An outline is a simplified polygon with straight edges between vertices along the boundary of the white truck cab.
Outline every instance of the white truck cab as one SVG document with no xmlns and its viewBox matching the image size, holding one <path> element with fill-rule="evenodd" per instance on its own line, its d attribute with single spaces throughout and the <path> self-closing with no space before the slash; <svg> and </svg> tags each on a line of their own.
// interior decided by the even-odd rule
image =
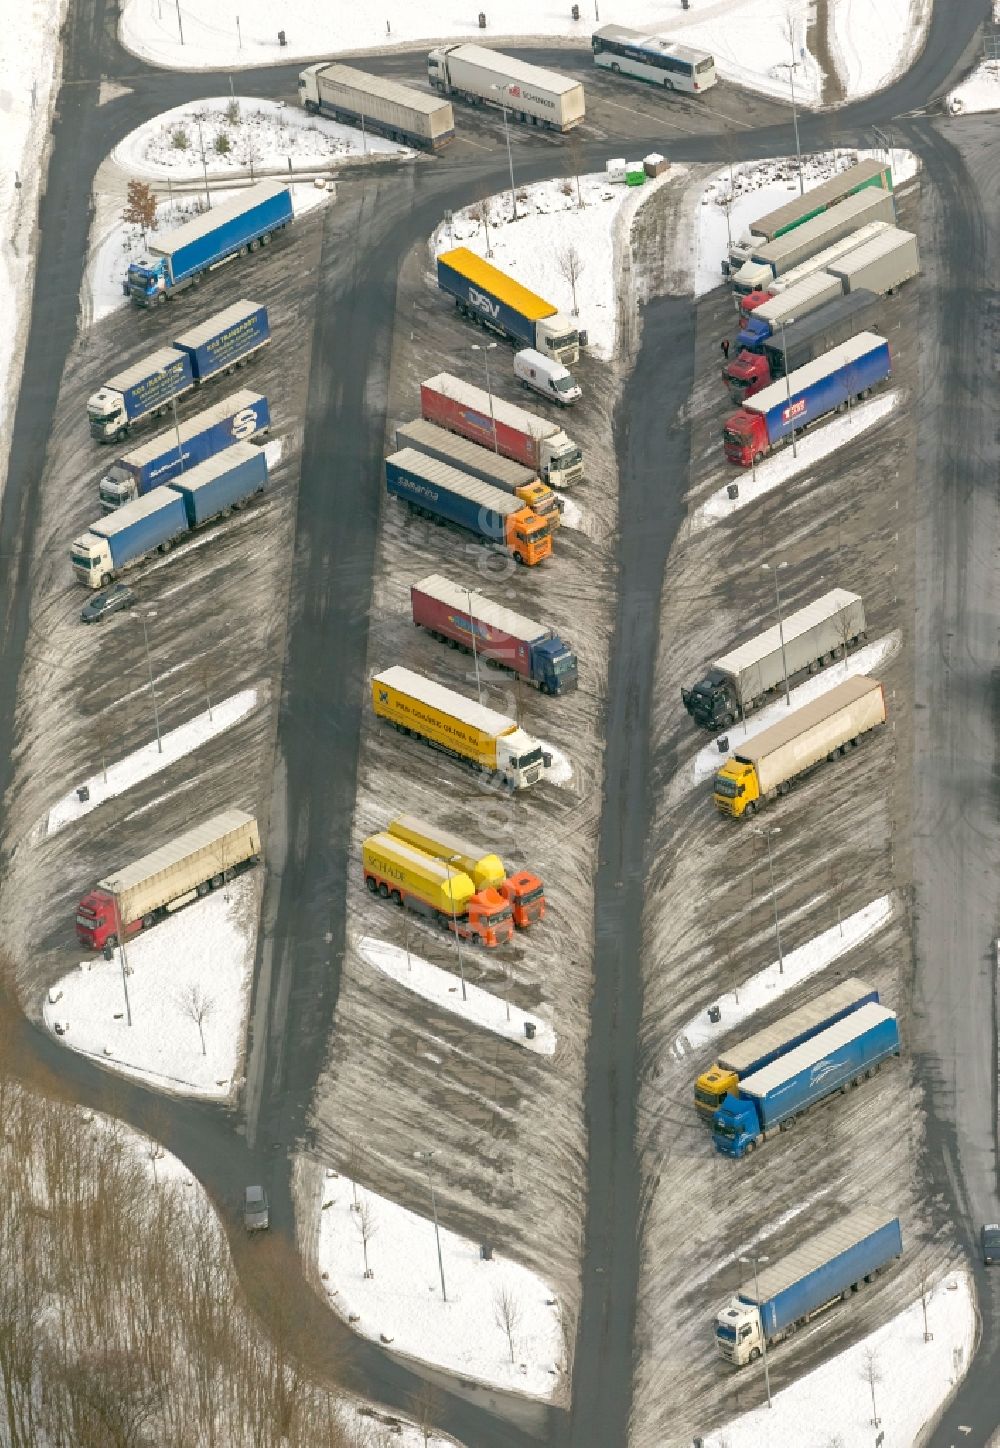
<svg viewBox="0 0 1000 1448">
<path fill-rule="evenodd" d="M 497 739 L 496 770 L 505 780 L 509 788 L 516 790 L 528 787 L 539 780 L 552 763 L 552 755 L 543 749 L 539 742 L 519 727 Z"/>
<path fill-rule="evenodd" d="M 562 406 L 572 405 L 582 394 L 582 390 L 562 363 L 546 357 L 536 350 L 524 349 L 514 356 L 514 373 L 521 383 Z"/>
<path fill-rule="evenodd" d="M 715 1325 L 716 1344 L 719 1352 L 728 1361 L 738 1366 L 743 1366 L 758 1359 L 763 1351 L 763 1336 L 760 1318 L 757 1308 L 734 1297 L 727 1306 L 718 1313 Z"/>
</svg>

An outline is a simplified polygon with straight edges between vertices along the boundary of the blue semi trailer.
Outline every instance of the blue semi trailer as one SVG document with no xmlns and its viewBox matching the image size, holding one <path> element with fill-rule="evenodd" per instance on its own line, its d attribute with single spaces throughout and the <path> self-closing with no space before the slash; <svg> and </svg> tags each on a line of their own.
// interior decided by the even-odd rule
<svg viewBox="0 0 1000 1448">
<path fill-rule="evenodd" d="M 104 588 L 122 572 L 155 551 L 167 553 L 178 539 L 233 509 L 245 506 L 253 495 L 263 491 L 269 478 L 264 450 L 239 441 L 184 474 L 98 520 L 71 545 L 71 560 L 76 577 L 90 588 Z"/>
<path fill-rule="evenodd" d="M 713 1141 L 718 1152 L 738 1158 L 753 1152 L 771 1133 L 786 1127 L 797 1117 L 826 1097 L 856 1085 L 879 1070 L 883 1061 L 901 1052 L 896 1014 L 879 1004 L 868 1003 L 770 1064 L 740 1080 L 737 1094 L 728 1094 L 713 1117 Z"/>
<path fill-rule="evenodd" d="M 851 1296 L 903 1253 L 900 1221 L 893 1213 L 865 1206 L 837 1219 L 833 1224 L 808 1239 L 789 1256 L 759 1271 L 715 1317 L 716 1348 L 723 1358 L 739 1367 L 757 1360 L 764 1350 L 828 1307 Z"/>
<path fill-rule="evenodd" d="M 251 441 L 267 432 L 271 423 L 267 397 L 242 389 L 181 423 L 177 429 L 164 432 L 116 460 L 102 477 L 98 488 L 102 511 L 108 513 L 134 500 L 238 441 Z"/>
<path fill-rule="evenodd" d="M 458 247 L 437 256 L 437 279 L 439 288 L 452 296 L 461 312 L 521 348 L 531 348 L 566 365 L 576 362 L 579 356 L 580 337 L 576 326 L 550 303 L 466 248 Z"/>
<path fill-rule="evenodd" d="M 212 208 L 151 243 L 148 255 L 130 264 L 125 284 L 134 305 L 152 307 L 164 303 L 176 293 L 196 282 L 204 273 L 270 242 L 272 236 L 290 223 L 294 216 L 290 191 L 285 184 L 269 180 L 255 184 L 235 198 Z"/>
</svg>

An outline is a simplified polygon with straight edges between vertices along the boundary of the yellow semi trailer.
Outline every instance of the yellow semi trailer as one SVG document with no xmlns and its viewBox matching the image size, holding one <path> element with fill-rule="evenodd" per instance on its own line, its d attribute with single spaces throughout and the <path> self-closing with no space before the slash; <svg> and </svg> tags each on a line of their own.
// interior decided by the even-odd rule
<svg viewBox="0 0 1000 1448">
<path fill-rule="evenodd" d="M 474 943 L 494 947 L 508 942 L 513 937 L 513 921 L 510 905 L 495 889 L 488 887 L 478 890 L 470 877 L 454 864 L 436 858 L 384 831 L 370 837 L 363 842 L 362 855 L 365 884 L 370 892 L 435 920 L 445 928 Z"/>
</svg>

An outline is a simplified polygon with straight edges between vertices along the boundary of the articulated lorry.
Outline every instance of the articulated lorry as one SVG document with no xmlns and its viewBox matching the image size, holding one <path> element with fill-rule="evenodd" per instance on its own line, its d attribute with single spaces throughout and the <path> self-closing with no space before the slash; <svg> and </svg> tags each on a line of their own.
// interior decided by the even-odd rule
<svg viewBox="0 0 1000 1448">
<path fill-rule="evenodd" d="M 882 683 L 864 676 L 852 676 L 741 744 L 716 774 L 713 789 L 714 804 L 721 812 L 735 818 L 754 815 L 764 802 L 787 793 L 792 783 L 807 774 L 824 761 L 831 761 L 859 744 L 861 737 L 884 724 L 887 716 Z"/>
<path fill-rule="evenodd" d="M 185 288 L 198 283 L 206 273 L 267 243 L 294 219 L 291 194 L 285 183 L 267 180 L 257 183 L 230 200 L 218 205 L 149 243 L 149 254 L 129 266 L 126 283 L 133 304 L 148 308 L 163 304 Z"/>
<path fill-rule="evenodd" d="M 102 511 L 108 513 L 146 494 L 156 487 L 239 441 L 253 441 L 269 431 L 270 417 L 267 397 L 242 389 L 182 423 L 174 430 L 165 432 L 117 459 L 100 479 L 99 494 Z"/>
<path fill-rule="evenodd" d="M 863 288 L 880 295 L 891 295 L 906 281 L 919 274 L 920 268 L 916 234 L 893 228 L 868 241 L 828 267 L 829 273 L 839 281 L 846 292 L 851 293 Z"/>
<path fill-rule="evenodd" d="M 92 589 L 102 588 L 154 552 L 168 553 L 176 541 L 235 509 L 242 508 L 267 486 L 267 464 L 263 450 L 240 441 L 130 503 L 100 518 L 72 543 L 70 556 L 76 578 Z"/>
<path fill-rule="evenodd" d="M 516 496 L 536 513 L 557 527 L 561 521 L 560 503 L 553 490 L 539 479 L 533 470 L 460 434 L 439 426 L 421 417 L 396 428 L 396 451 L 411 448 Z"/>
<path fill-rule="evenodd" d="M 565 489 L 583 478 L 583 456 L 581 450 L 558 425 L 447 373 L 441 373 L 421 383 L 421 410 L 423 418 L 531 468 L 533 474 L 548 481 L 552 487 Z"/>
<path fill-rule="evenodd" d="M 852 976 L 794 1010 L 772 1025 L 720 1052 L 712 1066 L 698 1076 L 694 1088 L 695 1107 L 702 1119 L 711 1125 L 715 1114 L 727 1097 L 737 1095 L 740 1081 L 761 1070 L 864 1005 L 880 1001 L 877 989 Z"/>
<path fill-rule="evenodd" d="M 742 350 L 756 351 L 765 339 L 777 333 L 782 322 L 786 323 L 806 315 L 842 294 L 842 288 L 836 279 L 821 271 L 799 279 L 793 286 L 779 290 L 754 291 L 741 299 L 740 312 L 740 329 L 732 345 Z"/>
<path fill-rule="evenodd" d="M 748 260 L 755 248 L 782 236 L 860 191 L 870 187 L 892 191 L 891 167 L 873 160 L 864 160 L 844 170 L 751 223 L 748 229 L 749 234 L 731 247 L 727 264 L 723 263 L 723 273 L 735 271 Z"/>
<path fill-rule="evenodd" d="M 893 232 L 897 229 L 885 221 L 874 221 L 858 228 L 767 283 L 764 287 L 755 289 L 740 299 L 740 313 L 750 318 L 763 303 L 778 298 L 787 292 L 800 289 L 803 283 L 823 278 L 828 289 L 824 301 L 844 293 L 842 284 L 836 292 L 829 290 L 831 280 L 830 269 L 833 264 L 869 241 L 887 232 Z M 752 332 L 760 327 L 760 322 L 748 321 L 744 327 Z M 799 314 L 789 310 L 784 313 L 785 319 Z"/>
<path fill-rule="evenodd" d="M 884 1061 L 900 1054 L 900 1040 L 896 1015 L 878 1003 L 868 1002 L 747 1077 L 741 1077 L 736 1093 L 727 1095 L 713 1116 L 713 1140 L 717 1152 L 738 1159 L 751 1153 L 775 1132 L 786 1130 L 811 1107 L 837 1093 L 846 1092 L 879 1071 Z"/>
<path fill-rule="evenodd" d="M 499 856 L 482 846 L 410 815 L 403 815 L 391 820 L 387 834 L 440 861 L 444 860 L 469 877 L 476 891 L 491 890 L 509 903 L 516 927 L 525 928 L 544 919 L 545 911 L 544 887 L 540 878 L 531 871 L 521 870 L 508 874 Z"/>
<path fill-rule="evenodd" d="M 505 548 L 517 563 L 534 566 L 552 555 L 552 522 L 539 516 L 518 498 L 411 448 L 405 448 L 385 460 L 386 485 L 389 495 L 404 500 L 419 515 L 437 522 L 450 522 L 471 532 L 482 540 Z"/>
<path fill-rule="evenodd" d="M 892 192 L 867 189 L 847 198 L 836 206 L 782 236 L 755 249 L 733 278 L 733 286 L 738 295 L 769 288 L 770 283 L 839 240 L 874 222 L 895 223 L 895 212 Z"/>
<path fill-rule="evenodd" d="M 727 418 L 723 426 L 724 453 L 728 461 L 746 468 L 763 459 L 773 448 L 816 421 L 863 398 L 892 375 L 892 360 L 888 340 L 867 330 L 856 335 L 744 401 L 740 410 Z"/>
<path fill-rule="evenodd" d="M 306 68 L 298 77 L 299 101 L 311 114 L 324 114 L 339 122 L 350 124 L 360 123 L 365 130 L 432 152 L 440 150 L 454 138 L 455 130 L 452 103 L 386 77 L 373 75 L 345 64 L 320 62 Z"/>
<path fill-rule="evenodd" d="M 366 886 L 371 893 L 432 919 L 461 938 L 492 949 L 512 940 L 514 930 L 511 906 L 503 896 L 490 886 L 479 889 L 457 864 L 433 856 L 384 831 L 365 839 L 362 848 L 363 875 Z"/>
<path fill-rule="evenodd" d="M 520 348 L 532 349 L 565 365 L 577 362 L 579 355 L 579 334 L 575 324 L 554 306 L 465 247 L 458 247 L 437 256 L 437 280 L 439 288 L 453 298 L 460 312 Z"/>
<path fill-rule="evenodd" d="M 429 83 L 433 88 L 446 95 L 459 96 L 474 105 L 486 105 L 505 109 L 511 118 L 565 132 L 582 122 L 585 114 L 585 98 L 582 84 L 557 73 L 474 44 L 462 43 L 436 48 L 429 53 L 427 61 Z"/>
<path fill-rule="evenodd" d="M 100 880 L 95 888 L 83 896 L 76 908 L 76 932 L 78 940 L 89 949 L 102 950 L 153 926 L 169 914 L 222 885 L 238 873 L 261 861 L 261 842 L 256 819 L 242 811 L 230 809 L 216 815 L 131 864 Z"/>
<path fill-rule="evenodd" d="M 197 387 L 246 363 L 271 341 L 266 307 L 244 299 L 219 312 L 164 347 L 110 379 L 88 399 L 87 410 L 91 435 L 102 442 L 121 442 L 134 426 L 149 417 L 164 415 L 170 405 Z"/>
<path fill-rule="evenodd" d="M 704 676 L 689 689 L 681 689 L 683 704 L 697 725 L 713 731 L 727 728 L 739 719 L 746 718 L 782 688 L 787 674 L 789 685 L 842 657 L 847 649 L 867 640 L 867 623 L 861 597 L 837 587 L 786 617 L 780 625 L 769 627 L 729 653 L 712 662 Z"/>
<path fill-rule="evenodd" d="M 411 586 L 411 610 L 414 624 L 424 628 L 435 638 L 471 653 L 512 673 L 546 693 L 557 696 L 578 687 L 578 661 L 571 649 L 553 630 L 457 584 L 436 573 Z"/>
<path fill-rule="evenodd" d="M 862 331 L 877 331 L 879 316 L 885 305 L 874 292 L 862 289 L 838 297 L 761 340 L 754 351 L 744 350 L 722 370 L 732 401 L 740 403 L 786 375 L 802 367 Z"/>
<path fill-rule="evenodd" d="M 372 678 L 372 700 L 375 714 L 406 735 L 422 739 L 432 747 L 497 778 L 513 790 L 525 789 L 543 778 L 552 761 L 551 753 L 509 718 L 402 666 L 393 666 Z"/>
<path fill-rule="evenodd" d="M 830 1226 L 808 1238 L 794 1253 L 768 1266 L 740 1288 L 738 1294 L 718 1314 L 715 1321 L 716 1346 L 721 1356 L 738 1367 L 757 1361 L 765 1349 L 839 1301 L 847 1301 L 903 1253 L 899 1217 L 866 1206 L 837 1218 Z"/>
</svg>

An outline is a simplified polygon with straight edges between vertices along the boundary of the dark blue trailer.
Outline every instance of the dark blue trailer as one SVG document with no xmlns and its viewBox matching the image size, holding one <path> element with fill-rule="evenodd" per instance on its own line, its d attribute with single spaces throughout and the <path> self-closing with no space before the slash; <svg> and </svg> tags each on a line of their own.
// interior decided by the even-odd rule
<svg viewBox="0 0 1000 1448">
<path fill-rule="evenodd" d="M 183 497 L 168 487 L 157 489 L 101 518 L 71 544 L 71 559 L 74 571 L 79 580 L 94 589 L 107 586 L 117 575 L 155 550 L 167 553 L 175 540 L 189 531 Z"/>
<path fill-rule="evenodd" d="M 901 1052 L 896 1014 L 879 1004 L 868 1003 L 768 1065 L 740 1080 L 737 1094 L 728 1095 L 713 1117 L 713 1138 L 717 1151 L 738 1158 L 750 1153 L 770 1135 L 825 1098 L 858 1083 L 879 1070 L 883 1061 Z"/>
<path fill-rule="evenodd" d="M 270 342 L 270 332 L 267 311 L 263 305 L 242 299 L 175 339 L 173 346 L 188 355 L 195 382 L 201 384 L 223 371 L 235 371 Z"/>
<path fill-rule="evenodd" d="M 246 443 L 236 443 L 174 480 L 168 487 L 182 497 L 189 529 L 196 529 L 234 508 L 242 508 L 253 495 L 264 491 L 268 480 L 267 463 L 263 450 Z"/>
<path fill-rule="evenodd" d="M 233 199 L 214 207 L 151 243 L 148 255 L 129 265 L 126 284 L 134 304 L 149 307 L 164 303 L 174 293 L 191 284 L 205 272 L 269 242 L 273 235 L 291 222 L 294 216 L 290 190 L 284 183 L 268 180 L 256 183 Z"/>
<path fill-rule="evenodd" d="M 728 1305 L 717 1314 L 715 1325 L 716 1346 L 721 1355 L 738 1366 L 757 1360 L 765 1344 L 774 1343 L 830 1305 L 847 1299 L 903 1253 L 900 1219 L 889 1211 L 865 1206 L 838 1218 L 833 1224 L 811 1237 L 790 1255 L 758 1272 L 756 1279 L 745 1283 Z"/>
</svg>

